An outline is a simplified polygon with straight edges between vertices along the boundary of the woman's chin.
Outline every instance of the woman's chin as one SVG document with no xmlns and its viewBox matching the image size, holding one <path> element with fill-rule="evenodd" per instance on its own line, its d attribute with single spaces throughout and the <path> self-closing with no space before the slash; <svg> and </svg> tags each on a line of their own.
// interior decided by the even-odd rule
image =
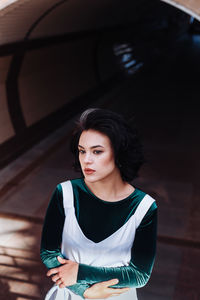
<svg viewBox="0 0 200 300">
<path fill-rule="evenodd" d="M 89 175 L 85 174 L 84 177 L 86 181 L 91 183 L 95 182 L 99 180 L 99 178 L 93 174 L 94 175 Z"/>
</svg>

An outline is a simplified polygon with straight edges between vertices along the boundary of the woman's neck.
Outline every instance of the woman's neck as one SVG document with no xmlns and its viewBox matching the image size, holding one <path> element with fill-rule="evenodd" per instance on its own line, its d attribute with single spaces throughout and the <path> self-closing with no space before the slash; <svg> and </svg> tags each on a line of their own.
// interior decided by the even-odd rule
<svg viewBox="0 0 200 300">
<path fill-rule="evenodd" d="M 106 178 L 102 180 L 99 180 L 94 182 L 90 182 L 85 179 L 84 181 L 88 187 L 92 192 L 95 195 L 99 198 L 103 200 L 112 202 L 119 201 L 127 197 L 132 193 L 133 193 L 135 189 L 133 186 L 126 182 L 122 180 L 122 179 L 120 174 L 114 176 L 110 178 Z"/>
</svg>

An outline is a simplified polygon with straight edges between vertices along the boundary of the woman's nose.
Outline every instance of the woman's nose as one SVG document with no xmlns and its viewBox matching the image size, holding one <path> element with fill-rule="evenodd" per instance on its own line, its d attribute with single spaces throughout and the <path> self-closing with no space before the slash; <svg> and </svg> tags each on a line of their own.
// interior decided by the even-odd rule
<svg viewBox="0 0 200 300">
<path fill-rule="evenodd" d="M 88 163 L 92 162 L 92 158 L 90 153 L 86 153 L 84 160 L 85 163 Z"/>
</svg>

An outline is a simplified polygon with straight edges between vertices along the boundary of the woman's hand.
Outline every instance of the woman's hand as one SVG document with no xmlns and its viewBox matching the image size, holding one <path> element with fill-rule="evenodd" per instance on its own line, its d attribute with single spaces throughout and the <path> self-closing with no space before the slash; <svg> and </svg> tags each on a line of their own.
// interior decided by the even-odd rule
<svg viewBox="0 0 200 300">
<path fill-rule="evenodd" d="M 113 296 L 117 296 L 121 294 L 130 290 L 130 288 L 112 288 L 108 287 L 116 284 L 120 281 L 117 279 L 113 279 L 111 280 L 97 283 L 93 285 L 84 292 L 83 297 L 89 299 L 93 299 L 108 298 Z"/>
<path fill-rule="evenodd" d="M 74 262 L 73 261 L 64 259 L 58 256 L 58 258 L 57 256 L 58 261 L 63 265 L 52 269 L 47 272 L 47 276 L 49 277 L 49 276 L 53 275 L 51 278 L 53 282 L 55 282 L 60 288 L 64 288 L 65 286 L 69 286 L 75 284 L 77 281 L 78 267 L 78 263 Z"/>
</svg>

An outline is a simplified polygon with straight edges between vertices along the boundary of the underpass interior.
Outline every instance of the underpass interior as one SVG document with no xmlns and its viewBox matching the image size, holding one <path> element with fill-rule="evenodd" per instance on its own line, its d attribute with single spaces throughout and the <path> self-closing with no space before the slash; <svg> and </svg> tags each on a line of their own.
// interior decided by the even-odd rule
<svg viewBox="0 0 200 300">
<path fill-rule="evenodd" d="M 199 137 L 198 84 L 200 65 L 200 27 L 197 18 L 197 4 L 189 14 L 166 3 L 158 1 L 77 1 L 34 0 L 36 1 L 3 1 L 9 4 L 0 9 L 0 164 L 1 168 L 0 175 L 0 299 L 42 299 L 51 284 L 45 277 L 45 270 L 39 259 L 39 248 L 41 228 L 50 195 L 57 184 L 61 181 L 79 176 L 72 170 L 70 153 L 68 147 L 69 136 L 76 118 L 81 111 L 88 107 L 104 107 L 123 114 L 128 119 L 135 120 L 143 141 L 147 161 L 141 170 L 139 178 L 132 183 L 147 192 L 157 200 L 159 211 L 158 244 L 157 257 L 152 276 L 146 287 L 138 290 L 139 300 L 177 300 L 182 299 L 195 300 L 200 298 L 199 280 L 200 242 L 199 238 L 200 218 L 199 195 L 199 159 L 200 141 Z"/>
</svg>

